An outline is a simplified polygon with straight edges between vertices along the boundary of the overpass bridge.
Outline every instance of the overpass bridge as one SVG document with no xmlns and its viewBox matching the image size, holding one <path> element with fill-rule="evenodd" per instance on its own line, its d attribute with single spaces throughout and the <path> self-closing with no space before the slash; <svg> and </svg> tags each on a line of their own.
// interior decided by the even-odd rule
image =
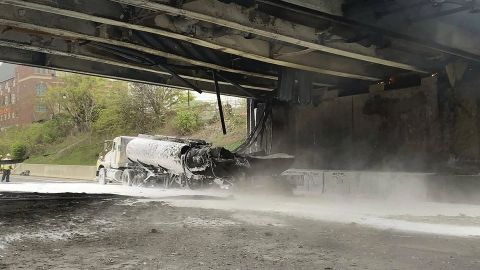
<svg viewBox="0 0 480 270">
<path fill-rule="evenodd" d="M 281 151 L 300 155 L 301 164 L 309 167 L 363 169 L 367 168 L 400 166 L 409 169 L 429 170 L 443 168 L 443 164 L 476 164 L 480 157 L 480 122 L 477 118 L 480 112 L 476 89 L 480 56 L 480 7 L 476 0 L 413 0 L 395 1 L 373 0 L 358 1 L 350 0 L 130 0 L 0 0 L 0 61 L 10 62 L 176 87 L 198 91 L 216 92 L 249 98 L 250 147 L 269 152 Z"/>
</svg>

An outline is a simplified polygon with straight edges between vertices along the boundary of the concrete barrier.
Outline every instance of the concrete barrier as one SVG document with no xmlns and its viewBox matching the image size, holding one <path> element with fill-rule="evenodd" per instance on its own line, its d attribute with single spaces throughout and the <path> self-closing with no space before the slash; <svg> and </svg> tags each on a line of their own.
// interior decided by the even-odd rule
<svg viewBox="0 0 480 270">
<path fill-rule="evenodd" d="M 451 202 L 464 203 L 480 203 L 480 175 L 472 175 L 468 176 L 456 175 L 443 175 L 431 173 L 382 172 L 356 171 L 310 170 L 291 169 L 282 174 L 288 177 L 296 186 L 296 192 L 302 194 L 332 194 L 372 198 L 390 198 L 394 199 Z"/>
<path fill-rule="evenodd" d="M 22 163 L 16 165 L 12 173 L 15 174 L 19 174 L 24 171 L 29 170 L 31 176 L 49 177 L 60 178 L 78 179 L 85 180 L 95 180 L 96 168 L 95 166 L 66 165 L 39 164 L 30 164 Z"/>
</svg>

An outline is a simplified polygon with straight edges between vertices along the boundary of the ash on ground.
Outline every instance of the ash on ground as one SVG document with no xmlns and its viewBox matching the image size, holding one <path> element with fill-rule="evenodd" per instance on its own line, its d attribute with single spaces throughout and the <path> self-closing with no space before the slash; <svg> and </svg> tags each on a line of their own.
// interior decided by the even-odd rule
<svg viewBox="0 0 480 270">
<path fill-rule="evenodd" d="M 118 195 L 54 194 L 40 194 L 3 192 L 1 196 L 0 269 L 479 269 L 480 240 L 476 238 L 465 238 L 409 233 L 363 227 L 355 223 L 345 224 L 298 218 L 280 214 L 243 210 L 221 210 L 186 207 L 177 207 L 162 201 L 143 201 Z M 225 201 L 218 200 L 219 205 Z"/>
</svg>

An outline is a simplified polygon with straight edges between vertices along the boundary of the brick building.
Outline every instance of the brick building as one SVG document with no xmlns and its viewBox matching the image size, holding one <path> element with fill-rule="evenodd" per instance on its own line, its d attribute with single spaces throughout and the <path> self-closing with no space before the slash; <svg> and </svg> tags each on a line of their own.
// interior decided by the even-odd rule
<svg viewBox="0 0 480 270">
<path fill-rule="evenodd" d="M 50 118 L 51 114 L 45 100 L 45 96 L 48 89 L 56 80 L 56 76 L 55 71 L 41 68 L 37 68 L 4 63 L 0 65 L 0 129 L 2 129 L 13 126 L 28 124 Z"/>
</svg>

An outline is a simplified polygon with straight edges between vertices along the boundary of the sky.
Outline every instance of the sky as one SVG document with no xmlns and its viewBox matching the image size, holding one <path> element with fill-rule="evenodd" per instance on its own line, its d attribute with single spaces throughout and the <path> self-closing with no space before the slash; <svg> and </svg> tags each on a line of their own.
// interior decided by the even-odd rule
<svg viewBox="0 0 480 270">
<path fill-rule="evenodd" d="M 196 100 L 203 101 L 210 101 L 208 102 L 216 101 L 216 94 L 206 93 L 199 94 L 193 91 L 189 92 L 194 95 L 196 98 Z M 242 101 L 242 98 L 235 97 L 222 95 L 221 98 L 223 103 L 224 102 L 233 103 L 240 102 L 241 99 Z"/>
</svg>

